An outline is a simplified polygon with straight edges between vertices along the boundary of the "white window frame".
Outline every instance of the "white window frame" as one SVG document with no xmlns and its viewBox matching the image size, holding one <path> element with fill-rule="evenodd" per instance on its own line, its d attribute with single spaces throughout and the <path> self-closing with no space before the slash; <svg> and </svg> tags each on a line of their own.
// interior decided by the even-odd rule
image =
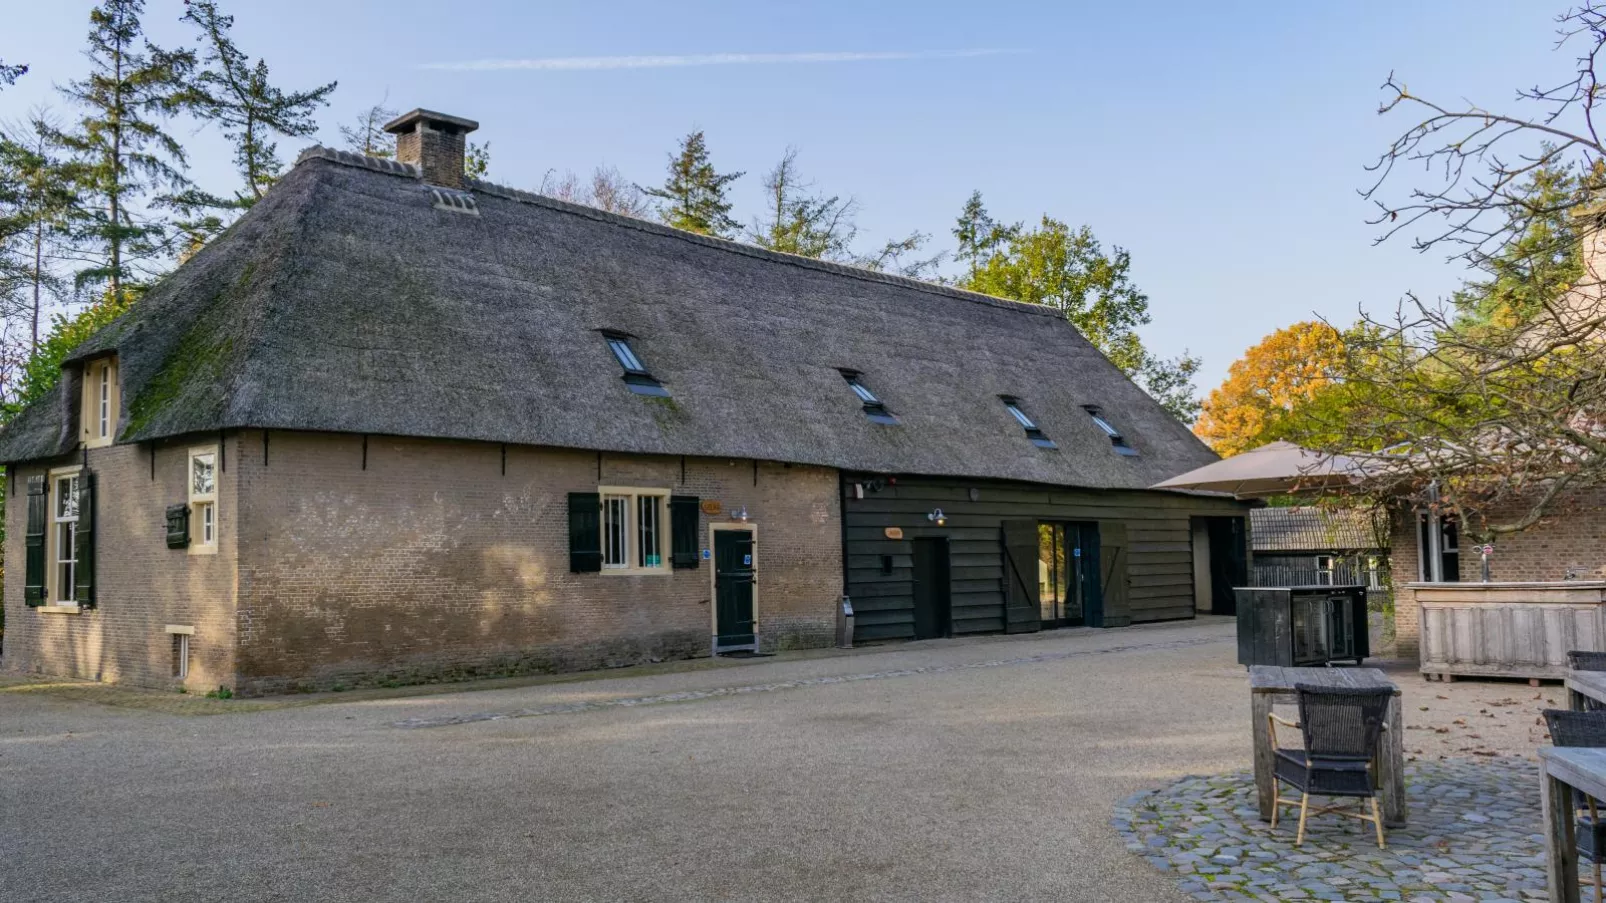
<svg viewBox="0 0 1606 903">
<path fill-rule="evenodd" d="M 221 478 L 221 451 L 218 445 L 189 448 L 185 480 L 190 512 L 191 541 L 188 548 L 189 553 L 195 555 L 216 554 L 218 547 L 218 484 Z M 203 493 L 196 492 L 194 477 L 197 458 L 211 456 L 213 469 L 211 491 Z"/>
<path fill-rule="evenodd" d="M 86 448 L 104 447 L 113 444 L 117 430 L 120 401 L 120 377 L 116 357 L 107 357 L 85 363 L 81 411 L 81 438 Z"/>
<path fill-rule="evenodd" d="M 669 500 L 672 490 L 638 487 L 600 486 L 598 490 L 601 502 L 599 524 L 602 555 L 601 573 L 619 575 L 666 575 L 671 574 Z M 644 500 L 649 500 L 655 521 L 653 533 L 656 550 L 649 553 L 656 556 L 657 564 L 643 565 L 642 533 L 643 521 L 641 514 Z M 611 542 L 610 527 L 617 519 L 612 513 L 623 508 L 622 543 Z"/>
<path fill-rule="evenodd" d="M 1378 556 L 1366 556 L 1367 585 L 1369 589 L 1380 589 L 1382 586 L 1381 580 L 1380 559 Z"/>
<path fill-rule="evenodd" d="M 1445 515 L 1419 510 L 1416 519 L 1416 538 L 1420 578 L 1422 582 L 1437 583 L 1445 582 L 1443 567 L 1445 554 L 1456 554 L 1459 565 L 1459 531 L 1457 531 L 1457 545 L 1453 549 L 1445 545 L 1444 527 Z M 1428 529 L 1425 543 L 1423 535 L 1424 524 Z M 1459 581 L 1459 573 L 1454 582 Z"/>
<path fill-rule="evenodd" d="M 1317 581 L 1319 585 L 1333 585 L 1335 581 L 1336 565 L 1337 557 L 1332 555 L 1317 555 L 1316 559 L 1317 567 Z"/>
<path fill-rule="evenodd" d="M 50 470 L 48 477 L 49 534 L 47 538 L 47 554 L 48 574 L 46 580 L 46 592 L 48 607 L 52 609 L 76 611 L 78 607 L 74 597 L 74 579 L 63 580 L 62 565 L 67 563 L 61 559 L 61 534 L 64 526 L 72 536 L 70 543 L 76 552 L 76 528 L 81 512 L 69 518 L 60 516 L 60 483 L 64 480 L 80 481 L 82 477 L 82 466 Z M 72 561 L 68 566 L 75 579 L 76 574 L 76 562 Z M 74 482 L 74 492 L 79 493 L 81 489 L 81 482 Z"/>
</svg>

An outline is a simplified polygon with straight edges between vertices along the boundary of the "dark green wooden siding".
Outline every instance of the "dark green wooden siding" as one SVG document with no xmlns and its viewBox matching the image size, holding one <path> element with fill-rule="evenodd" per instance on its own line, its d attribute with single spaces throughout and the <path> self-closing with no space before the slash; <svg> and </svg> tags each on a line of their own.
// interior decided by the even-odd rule
<svg viewBox="0 0 1606 903">
<path fill-rule="evenodd" d="M 844 522 L 847 590 L 854 603 L 857 638 L 866 640 L 913 638 L 912 541 L 921 536 L 947 536 L 951 544 L 952 624 L 954 635 L 1004 631 L 1003 562 L 999 531 L 1004 520 L 1118 521 L 1127 525 L 1130 615 L 1133 623 L 1191 617 L 1194 613 L 1190 516 L 1229 515 L 1247 516 L 1247 506 L 1232 500 L 1133 490 L 1087 490 L 1014 483 L 930 478 L 843 474 Z M 926 518 L 934 508 L 942 508 L 947 523 L 940 528 Z M 880 480 L 882 488 L 857 495 L 855 485 Z M 904 530 L 900 541 L 885 538 L 888 526 Z M 890 573 L 883 573 L 883 556 L 890 556 Z"/>
</svg>

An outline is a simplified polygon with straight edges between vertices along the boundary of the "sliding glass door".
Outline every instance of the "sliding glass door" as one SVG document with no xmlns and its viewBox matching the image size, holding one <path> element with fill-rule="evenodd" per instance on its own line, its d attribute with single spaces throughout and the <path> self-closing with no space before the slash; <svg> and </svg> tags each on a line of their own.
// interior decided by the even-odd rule
<svg viewBox="0 0 1606 903">
<path fill-rule="evenodd" d="M 1045 629 L 1062 626 L 1080 626 L 1086 624 L 1088 601 L 1097 599 L 1097 574 L 1092 560 L 1097 546 L 1097 525 L 1089 523 L 1060 522 L 1039 523 L 1039 587 L 1042 625 Z"/>
</svg>

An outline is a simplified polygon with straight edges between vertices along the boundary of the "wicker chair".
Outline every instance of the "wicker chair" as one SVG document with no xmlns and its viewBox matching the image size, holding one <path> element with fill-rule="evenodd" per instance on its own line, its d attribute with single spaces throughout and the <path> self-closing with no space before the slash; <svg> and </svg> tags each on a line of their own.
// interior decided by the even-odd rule
<svg viewBox="0 0 1606 903">
<path fill-rule="evenodd" d="M 1606 671 L 1606 652 L 1580 651 L 1575 650 L 1567 653 L 1569 668 L 1576 671 Z M 1591 698 L 1585 697 L 1584 702 L 1584 711 L 1600 711 L 1606 708 L 1603 704 Z"/>
<path fill-rule="evenodd" d="M 1566 710 L 1546 709 L 1543 713 L 1554 746 L 1606 748 L 1606 712 L 1595 711 L 1577 712 Z M 1606 830 L 1598 817 L 1596 801 L 1587 795 L 1575 792 L 1575 809 L 1580 808 L 1587 810 L 1587 816 L 1578 818 L 1577 835 L 1581 839 L 1588 838 L 1587 846 L 1580 842 L 1581 851 L 1593 861 L 1597 903 L 1603 898 L 1601 853 L 1606 846 Z M 1598 656 L 1602 653 L 1585 653 L 1571 652 L 1568 656 Z"/>
<path fill-rule="evenodd" d="M 1373 823 L 1380 850 L 1386 846 L 1376 787 L 1376 755 L 1394 690 L 1390 687 L 1368 688 L 1339 688 L 1297 684 L 1299 722 L 1291 722 L 1272 713 L 1268 725 L 1274 753 L 1274 772 L 1279 787 L 1273 809 L 1271 826 L 1276 827 L 1281 806 L 1299 804 L 1300 815 L 1296 846 L 1302 845 L 1309 812 L 1338 814 Z M 1362 798 L 1370 802 L 1370 815 L 1365 804 L 1358 810 L 1335 806 L 1310 807 L 1310 796 Z M 1304 749 L 1283 748 L 1278 745 L 1276 731 L 1278 723 L 1302 730 Z M 1282 798 L 1280 788 L 1285 782 L 1301 793 L 1299 800 Z"/>
</svg>

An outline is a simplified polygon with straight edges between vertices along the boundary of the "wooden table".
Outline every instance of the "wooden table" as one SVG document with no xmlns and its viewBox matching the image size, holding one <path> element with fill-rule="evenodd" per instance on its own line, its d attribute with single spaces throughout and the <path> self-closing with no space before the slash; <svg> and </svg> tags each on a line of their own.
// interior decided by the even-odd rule
<svg viewBox="0 0 1606 903">
<path fill-rule="evenodd" d="M 1580 899 L 1573 788 L 1598 799 L 1606 798 L 1606 748 L 1548 747 L 1540 749 L 1542 818 L 1546 833 L 1546 863 L 1549 898 L 1554 903 L 1577 903 Z"/>
<path fill-rule="evenodd" d="M 1569 707 L 1575 711 L 1585 710 L 1585 699 L 1591 699 L 1606 705 L 1606 672 L 1586 671 L 1568 671 L 1565 682 L 1569 698 Z"/>
<path fill-rule="evenodd" d="M 1275 801 L 1274 752 L 1268 732 L 1268 716 L 1276 702 L 1290 702 L 1298 698 L 1294 687 L 1299 684 L 1351 688 L 1389 687 L 1394 692 L 1386 730 L 1382 733 L 1378 778 L 1385 824 L 1389 827 L 1400 827 L 1406 824 L 1408 814 L 1404 782 L 1403 720 L 1400 690 L 1379 669 L 1371 668 L 1285 667 L 1256 665 L 1249 668 L 1252 699 L 1252 732 L 1254 747 L 1254 767 L 1260 816 L 1263 821 L 1270 821 Z"/>
</svg>

